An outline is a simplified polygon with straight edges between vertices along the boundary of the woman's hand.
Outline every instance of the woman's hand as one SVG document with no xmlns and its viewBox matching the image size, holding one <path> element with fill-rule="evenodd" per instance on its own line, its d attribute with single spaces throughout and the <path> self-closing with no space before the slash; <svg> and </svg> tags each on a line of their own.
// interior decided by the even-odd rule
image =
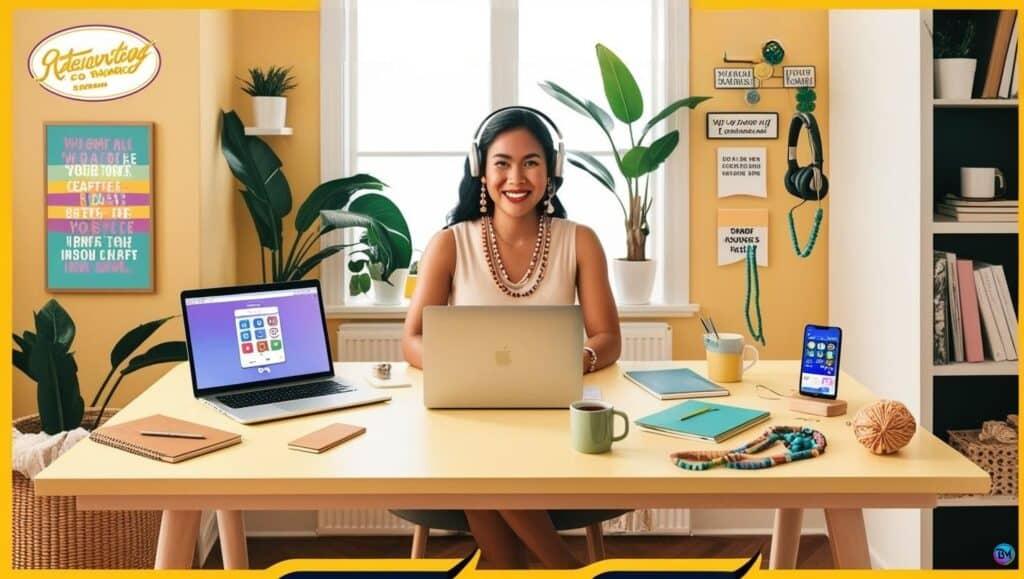
<svg viewBox="0 0 1024 579">
<path fill-rule="evenodd" d="M 586 346 L 594 350 L 597 356 L 596 370 L 615 363 L 620 355 L 621 347 L 621 338 L 618 314 L 609 283 L 605 254 L 595 233 L 588 226 L 576 225 L 577 289 L 587 336 Z M 590 370 L 590 356 L 585 350 L 583 356 L 585 374 Z"/>
</svg>

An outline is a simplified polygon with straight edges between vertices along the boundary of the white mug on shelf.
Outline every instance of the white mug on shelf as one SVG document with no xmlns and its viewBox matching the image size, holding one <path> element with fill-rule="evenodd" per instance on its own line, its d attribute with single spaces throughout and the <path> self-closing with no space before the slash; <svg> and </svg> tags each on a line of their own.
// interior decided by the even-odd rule
<svg viewBox="0 0 1024 579">
<path fill-rule="evenodd" d="M 962 197 L 976 199 L 991 199 L 1004 194 L 1006 189 L 1006 181 L 1003 173 L 999 168 L 983 167 L 961 167 L 960 171 L 961 189 L 960 193 Z M 995 186 L 998 181 L 998 188 Z"/>
</svg>

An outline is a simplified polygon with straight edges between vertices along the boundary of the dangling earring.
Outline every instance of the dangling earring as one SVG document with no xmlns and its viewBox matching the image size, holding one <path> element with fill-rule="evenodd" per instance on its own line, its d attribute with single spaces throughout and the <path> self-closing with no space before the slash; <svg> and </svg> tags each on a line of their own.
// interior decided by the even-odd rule
<svg viewBox="0 0 1024 579">
<path fill-rule="evenodd" d="M 553 204 L 553 200 L 555 193 L 554 187 L 553 183 L 549 180 L 547 189 L 548 195 L 547 194 L 545 213 L 550 216 L 554 213 L 555 209 Z"/>
<path fill-rule="evenodd" d="M 481 181 L 480 206 L 480 215 L 487 215 L 487 202 L 486 204 L 487 196 L 487 192 L 485 182 Z"/>
</svg>

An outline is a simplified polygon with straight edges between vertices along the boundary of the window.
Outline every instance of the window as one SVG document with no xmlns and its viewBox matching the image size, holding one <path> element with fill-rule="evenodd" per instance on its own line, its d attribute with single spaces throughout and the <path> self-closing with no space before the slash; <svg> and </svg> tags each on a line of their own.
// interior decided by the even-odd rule
<svg viewBox="0 0 1024 579">
<path fill-rule="evenodd" d="M 643 122 L 673 99 L 685 97 L 688 6 L 680 0 L 326 0 L 322 4 L 322 178 L 362 172 L 370 173 L 390 185 L 385 192 L 400 206 L 409 223 L 414 248 L 422 250 L 433 234 L 445 225 L 447 213 L 454 206 L 468 146 L 480 120 L 497 107 L 518 104 L 539 108 L 553 118 L 565 136 L 567 149 L 586 150 L 613 168 L 611 145 L 596 125 L 543 93 L 537 82 L 551 79 L 578 96 L 596 101 L 606 108 L 594 46 L 599 41 L 615 51 L 634 72 L 646 100 Z M 653 298 L 657 303 L 686 304 L 688 227 L 687 197 L 677 193 L 686 186 L 686 141 L 651 182 L 656 196 L 648 255 L 671 267 L 671 275 L 660 275 Z M 571 219 L 590 226 L 598 233 L 609 259 L 625 256 L 625 235 L 619 203 L 587 174 L 566 163 L 565 182 L 559 193 Z M 350 304 L 342 260 L 334 260 L 321 271 L 328 305 Z M 616 144 L 628 143 L 627 127 L 617 122 Z M 661 199 L 665 182 L 675 183 L 672 199 Z M 686 135 L 685 115 L 676 115 L 676 126 Z M 586 13 L 586 26 L 568 26 Z"/>
</svg>

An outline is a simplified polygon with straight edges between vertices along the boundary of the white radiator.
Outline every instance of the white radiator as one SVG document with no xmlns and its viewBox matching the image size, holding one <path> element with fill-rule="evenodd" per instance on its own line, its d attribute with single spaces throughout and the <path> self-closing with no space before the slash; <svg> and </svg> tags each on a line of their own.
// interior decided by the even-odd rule
<svg viewBox="0 0 1024 579">
<path fill-rule="evenodd" d="M 401 345 L 403 324 L 395 323 L 344 323 L 339 326 L 337 337 L 337 360 L 344 362 L 370 361 L 387 362 L 404 361 Z"/>
<path fill-rule="evenodd" d="M 337 337 L 338 351 L 337 356 L 339 361 L 403 361 L 401 342 L 403 326 L 397 323 L 350 323 L 339 326 Z M 625 361 L 668 360 L 672 358 L 672 336 L 671 327 L 664 323 L 641 322 L 621 324 L 622 348 L 620 359 Z"/>
<path fill-rule="evenodd" d="M 339 361 L 399 361 L 403 359 L 401 348 L 402 323 L 350 323 L 339 326 L 337 338 Z M 336 535 L 377 535 L 409 533 L 413 525 L 381 509 L 318 511 L 317 533 Z M 625 361 L 668 360 L 672 359 L 672 334 L 670 326 L 664 323 L 622 323 L 622 352 L 620 359 Z M 645 509 L 632 512 L 605 523 L 605 532 L 613 533 L 686 534 L 690 531 L 689 511 L 684 509 Z"/>
</svg>

